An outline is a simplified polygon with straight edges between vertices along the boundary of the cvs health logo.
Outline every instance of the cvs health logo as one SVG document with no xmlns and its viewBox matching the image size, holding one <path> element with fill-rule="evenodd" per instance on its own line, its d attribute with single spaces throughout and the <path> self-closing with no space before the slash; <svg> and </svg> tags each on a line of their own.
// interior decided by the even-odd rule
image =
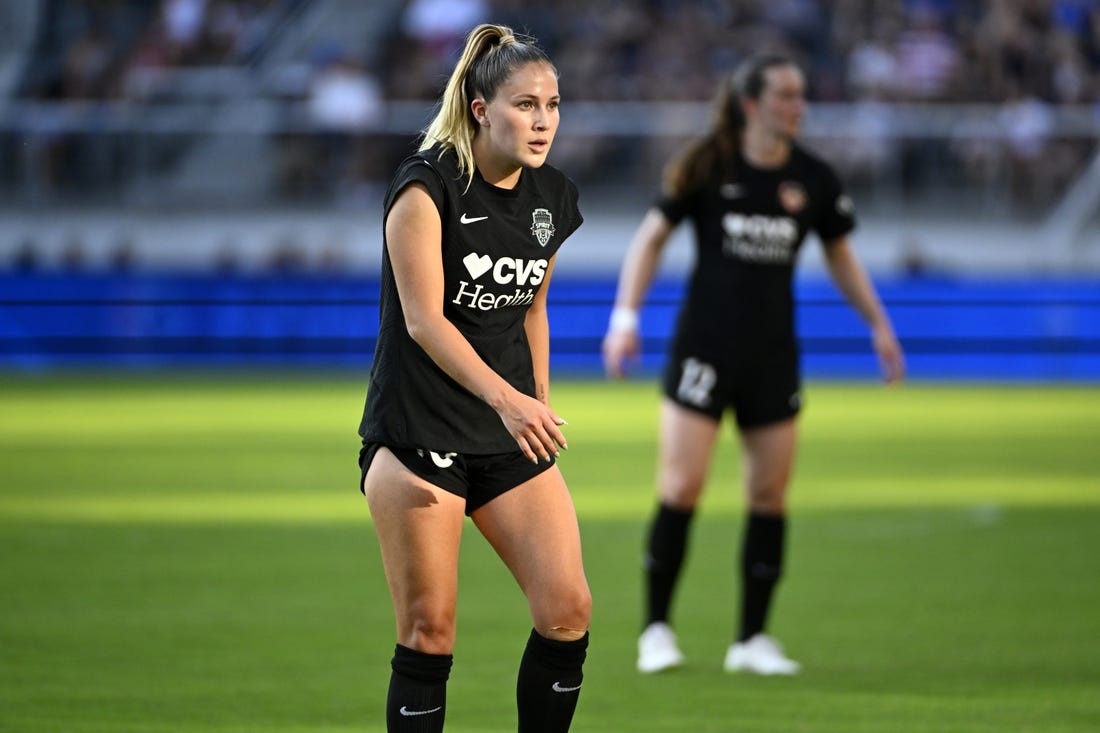
<svg viewBox="0 0 1100 733">
<path fill-rule="evenodd" d="M 504 307 L 529 305 L 533 301 L 535 288 L 544 280 L 548 263 L 547 259 L 528 260 L 506 257 L 502 257 L 494 261 L 490 256 L 471 252 L 464 257 L 462 261 L 473 282 L 489 273 L 497 285 L 516 285 L 514 292 L 504 293 L 486 291 L 485 284 L 460 281 L 458 292 L 451 303 L 474 309 L 486 311 Z"/>
<path fill-rule="evenodd" d="M 462 260 L 472 279 L 476 280 L 491 270 L 495 281 L 500 284 L 505 285 L 515 283 L 519 285 L 537 285 L 541 283 L 544 277 L 548 261 L 544 259 L 532 260 L 526 260 L 503 257 L 494 262 L 491 257 L 471 252 Z"/>
</svg>

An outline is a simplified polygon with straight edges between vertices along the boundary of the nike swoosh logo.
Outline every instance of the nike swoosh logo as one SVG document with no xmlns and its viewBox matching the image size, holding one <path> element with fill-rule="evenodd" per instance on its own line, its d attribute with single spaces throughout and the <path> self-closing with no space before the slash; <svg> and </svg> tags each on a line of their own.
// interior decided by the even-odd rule
<svg viewBox="0 0 1100 733">
<path fill-rule="evenodd" d="M 402 706 L 399 711 L 400 714 L 407 717 L 424 715 L 436 712 L 442 709 L 442 705 L 428 710 L 418 711 L 409 711 L 406 706 Z"/>
<path fill-rule="evenodd" d="M 463 224 L 468 224 L 473 223 L 484 220 L 488 218 L 488 216 L 473 217 L 469 217 L 466 213 L 463 213 L 460 218 L 460 222 Z"/>
<path fill-rule="evenodd" d="M 556 692 L 561 692 L 563 693 L 576 691 L 582 688 L 580 684 L 574 687 L 562 687 L 559 682 L 553 682 L 552 689 Z"/>
</svg>

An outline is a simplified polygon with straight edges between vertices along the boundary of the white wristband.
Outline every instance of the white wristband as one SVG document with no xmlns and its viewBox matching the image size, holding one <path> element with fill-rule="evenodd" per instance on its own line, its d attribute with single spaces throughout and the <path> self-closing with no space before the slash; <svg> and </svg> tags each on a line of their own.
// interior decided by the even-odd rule
<svg viewBox="0 0 1100 733">
<path fill-rule="evenodd" d="M 614 307 L 609 320 L 609 331 L 614 333 L 629 332 L 637 332 L 639 325 L 639 318 L 638 311 L 634 309 L 626 307 Z"/>
</svg>

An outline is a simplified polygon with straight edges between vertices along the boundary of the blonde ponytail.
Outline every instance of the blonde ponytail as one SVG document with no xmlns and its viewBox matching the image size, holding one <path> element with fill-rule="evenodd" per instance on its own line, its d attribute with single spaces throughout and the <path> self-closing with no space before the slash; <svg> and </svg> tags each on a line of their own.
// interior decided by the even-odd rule
<svg viewBox="0 0 1100 733">
<path fill-rule="evenodd" d="M 467 186 L 472 182 L 475 166 L 472 143 L 479 127 L 471 109 L 471 101 L 479 96 L 490 102 L 497 90 L 517 68 L 531 62 L 544 62 L 558 73 L 546 55 L 536 44 L 533 38 L 519 37 L 507 26 L 481 23 L 468 34 L 464 50 L 447 83 L 434 118 L 424 131 L 419 150 L 424 151 L 436 145 L 453 149 L 457 157 L 460 174 L 467 177 Z"/>
</svg>

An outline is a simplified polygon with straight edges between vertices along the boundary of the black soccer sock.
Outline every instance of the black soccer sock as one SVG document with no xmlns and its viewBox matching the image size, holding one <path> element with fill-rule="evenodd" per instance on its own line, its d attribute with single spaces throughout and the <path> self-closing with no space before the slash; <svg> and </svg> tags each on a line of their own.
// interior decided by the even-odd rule
<svg viewBox="0 0 1100 733">
<path fill-rule="evenodd" d="M 388 694 L 386 718 L 388 733 L 438 733 L 443 731 L 446 700 L 446 686 L 453 660 L 452 654 L 440 655 L 423 653 L 398 644 L 391 662 L 392 670 Z"/>
<path fill-rule="evenodd" d="M 785 516 L 780 516 L 750 513 L 747 520 L 741 556 L 741 625 L 738 640 L 743 641 L 764 630 L 775 587 L 782 575 L 786 522 Z"/>
<path fill-rule="evenodd" d="M 667 622 L 673 595 L 686 552 L 689 528 L 695 510 L 679 510 L 661 503 L 651 526 L 644 561 L 644 568 L 646 595 L 646 626 L 655 622 Z"/>
<path fill-rule="evenodd" d="M 532 630 L 521 661 L 517 683 L 518 733 L 563 733 L 568 730 L 576 707 L 582 682 L 582 667 L 585 660 L 589 637 L 587 632 L 579 640 L 563 641 L 548 639 Z"/>
</svg>

